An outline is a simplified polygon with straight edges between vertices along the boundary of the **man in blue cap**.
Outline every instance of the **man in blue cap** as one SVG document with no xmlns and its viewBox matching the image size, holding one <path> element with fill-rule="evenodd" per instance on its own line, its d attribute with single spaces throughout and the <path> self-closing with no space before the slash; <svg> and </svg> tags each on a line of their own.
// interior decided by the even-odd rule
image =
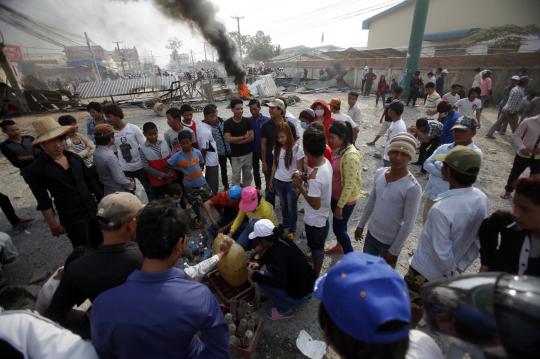
<svg viewBox="0 0 540 359">
<path fill-rule="evenodd" d="M 343 359 L 364 358 L 383 358 L 402 359 L 427 358 L 434 359 L 443 358 L 442 353 L 432 338 L 417 330 L 409 330 L 411 311 L 407 287 L 402 277 L 387 264 L 382 258 L 359 252 L 350 252 L 315 283 L 314 295 L 321 301 L 319 312 L 319 323 L 325 335 L 326 341 Z"/>
<path fill-rule="evenodd" d="M 238 213 L 241 194 L 242 189 L 240 185 L 234 185 L 228 190 L 220 192 L 203 203 L 203 207 L 205 210 L 211 225 L 208 230 L 213 239 L 219 233 L 227 233 Z M 214 216 L 214 211 L 211 209 L 215 209 L 219 213 L 220 217 L 216 220 Z"/>
</svg>

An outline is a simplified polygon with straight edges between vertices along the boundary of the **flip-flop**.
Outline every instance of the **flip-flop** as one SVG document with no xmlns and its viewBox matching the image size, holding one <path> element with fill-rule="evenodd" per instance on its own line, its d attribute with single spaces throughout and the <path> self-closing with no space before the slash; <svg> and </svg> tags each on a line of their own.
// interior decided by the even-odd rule
<svg viewBox="0 0 540 359">
<path fill-rule="evenodd" d="M 344 254 L 343 248 L 341 246 L 337 245 L 336 246 L 329 248 L 325 249 L 325 253 L 328 254 Z"/>
</svg>

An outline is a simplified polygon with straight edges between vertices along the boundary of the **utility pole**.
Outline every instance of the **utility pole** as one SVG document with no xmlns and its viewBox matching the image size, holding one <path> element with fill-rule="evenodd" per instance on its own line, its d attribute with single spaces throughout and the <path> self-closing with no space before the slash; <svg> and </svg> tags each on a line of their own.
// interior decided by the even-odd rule
<svg viewBox="0 0 540 359">
<path fill-rule="evenodd" d="M 120 41 L 113 41 L 113 43 L 116 43 L 118 54 L 119 52 L 120 59 L 121 61 L 122 73 L 124 77 L 125 75 L 124 58 L 119 46 Z"/>
<path fill-rule="evenodd" d="M 19 84 L 8 60 L 4 53 L 4 44 L 3 39 L 0 43 L 0 64 L 6 75 L 6 77 L 10 85 L 14 92 L 21 107 L 22 112 L 27 113 L 31 112 L 23 92 Z"/>
<path fill-rule="evenodd" d="M 242 59 L 242 54 L 241 39 L 240 24 L 240 20 L 244 19 L 244 17 L 235 16 L 231 16 L 231 18 L 236 19 L 237 23 L 238 39 L 238 43 L 240 58 L 241 61 Z"/>
<path fill-rule="evenodd" d="M 416 0 L 414 12 L 407 56 L 405 80 L 404 78 L 405 95 L 408 96 L 410 89 L 410 80 L 412 79 L 414 72 L 418 70 L 419 61 L 421 52 L 429 6 L 429 0 Z"/>
<path fill-rule="evenodd" d="M 207 59 L 206 45 L 206 41 L 204 41 L 203 44 L 204 50 L 205 62 L 209 61 Z"/>
<path fill-rule="evenodd" d="M 194 72 L 195 70 L 195 65 L 194 61 L 193 52 L 194 51 L 190 50 L 192 65 Z"/>
<path fill-rule="evenodd" d="M 102 81 L 98 66 L 97 67 L 97 62 L 95 54 L 90 44 L 90 41 L 88 36 L 86 32 L 84 32 L 84 33 L 86 40 L 87 46 L 92 58 L 92 65 L 94 72 L 96 82 L 100 82 Z"/>
</svg>

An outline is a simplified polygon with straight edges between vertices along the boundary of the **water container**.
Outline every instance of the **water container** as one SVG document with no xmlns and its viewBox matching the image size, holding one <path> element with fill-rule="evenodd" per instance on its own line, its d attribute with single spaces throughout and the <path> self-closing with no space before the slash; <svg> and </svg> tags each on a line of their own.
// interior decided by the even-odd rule
<svg viewBox="0 0 540 359">
<path fill-rule="evenodd" d="M 224 240 L 228 240 L 233 241 L 233 243 L 228 253 L 222 258 L 218 264 L 218 270 L 225 281 L 232 287 L 238 287 L 245 283 L 248 279 L 247 262 L 246 253 L 242 247 L 229 237 L 221 233 L 220 232 L 213 242 L 212 248 L 214 253 L 218 253 L 221 246 Z"/>
</svg>

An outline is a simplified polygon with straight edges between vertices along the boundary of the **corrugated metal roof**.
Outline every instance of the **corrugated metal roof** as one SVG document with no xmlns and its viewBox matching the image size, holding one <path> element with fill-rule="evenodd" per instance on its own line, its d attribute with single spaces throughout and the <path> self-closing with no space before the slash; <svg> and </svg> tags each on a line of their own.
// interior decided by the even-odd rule
<svg viewBox="0 0 540 359">
<path fill-rule="evenodd" d="M 177 81 L 177 79 L 173 76 L 157 76 L 155 77 L 144 77 L 97 82 L 88 82 L 80 84 L 77 88 L 76 91 L 82 99 L 87 98 L 96 98 L 123 95 L 127 95 L 137 93 L 144 93 L 169 89 L 172 82 Z"/>
</svg>

